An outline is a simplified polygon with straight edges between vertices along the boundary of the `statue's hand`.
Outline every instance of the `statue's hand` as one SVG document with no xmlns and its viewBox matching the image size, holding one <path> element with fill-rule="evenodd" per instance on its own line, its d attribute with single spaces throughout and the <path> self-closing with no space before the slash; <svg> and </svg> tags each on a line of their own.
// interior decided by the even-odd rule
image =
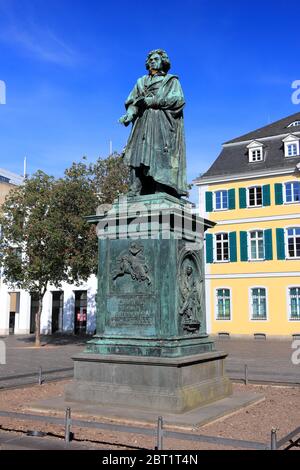
<svg viewBox="0 0 300 470">
<path fill-rule="evenodd" d="M 119 120 L 120 123 L 126 126 L 128 126 L 130 123 L 132 119 L 132 117 L 130 115 L 126 114 L 122 116 L 121 117 Z"/>
</svg>

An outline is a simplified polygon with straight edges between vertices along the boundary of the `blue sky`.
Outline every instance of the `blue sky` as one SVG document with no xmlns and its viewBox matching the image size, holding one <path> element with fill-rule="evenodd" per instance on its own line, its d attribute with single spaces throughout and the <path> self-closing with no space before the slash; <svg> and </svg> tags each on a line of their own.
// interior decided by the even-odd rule
<svg viewBox="0 0 300 470">
<path fill-rule="evenodd" d="M 172 65 L 171 72 L 179 76 L 186 97 L 185 119 L 188 177 L 189 181 L 206 170 L 219 153 L 222 142 L 293 113 L 300 111 L 300 106 L 291 103 L 292 82 L 300 78 L 300 69 L 297 53 L 300 5 L 294 1 L 287 9 L 282 2 L 260 1 L 153 0 L 145 2 L 135 0 L 106 2 L 97 0 L 0 0 L 0 79 L 5 81 L 7 89 L 7 105 L 0 105 L 0 166 L 20 174 L 23 168 L 23 157 L 27 156 L 29 173 L 39 169 L 58 176 L 74 161 L 79 161 L 84 154 L 91 161 L 108 154 L 111 139 L 114 151 L 122 150 L 130 131 L 116 122 L 124 111 L 123 103 L 137 78 L 145 73 L 144 64 L 147 51 L 156 48 L 167 49 Z"/>
</svg>

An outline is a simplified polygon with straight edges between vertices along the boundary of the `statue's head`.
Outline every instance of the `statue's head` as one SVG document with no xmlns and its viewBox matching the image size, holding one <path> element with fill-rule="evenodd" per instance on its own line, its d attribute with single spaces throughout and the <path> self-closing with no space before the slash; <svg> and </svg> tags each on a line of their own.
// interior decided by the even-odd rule
<svg viewBox="0 0 300 470">
<path fill-rule="evenodd" d="M 160 49 L 156 49 L 149 52 L 146 61 L 146 69 L 149 70 L 153 69 L 155 70 L 162 71 L 166 73 L 168 72 L 171 66 L 171 64 L 169 58 L 167 54 L 164 50 Z"/>
<path fill-rule="evenodd" d="M 190 265 L 188 265 L 186 269 L 186 272 L 189 277 L 192 273 L 193 271 L 193 269 L 191 265 Z"/>
</svg>

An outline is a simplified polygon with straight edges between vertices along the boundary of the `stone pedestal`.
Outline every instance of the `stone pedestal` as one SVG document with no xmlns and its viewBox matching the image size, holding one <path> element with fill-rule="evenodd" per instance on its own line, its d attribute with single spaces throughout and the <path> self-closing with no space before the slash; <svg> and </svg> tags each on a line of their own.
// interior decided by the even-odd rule
<svg viewBox="0 0 300 470">
<path fill-rule="evenodd" d="M 190 203 L 165 194 L 159 194 L 120 199 L 108 210 L 89 218 L 90 222 L 97 224 L 99 247 L 97 319 L 96 335 L 87 345 L 84 353 L 74 358 L 75 370 L 74 383 L 67 388 L 66 396 L 68 400 L 180 412 L 228 396 L 231 392 L 231 384 L 224 374 L 224 363 L 225 353 L 216 352 L 214 343 L 206 334 L 203 238 L 204 230 L 213 224 L 193 214 Z"/>
<path fill-rule="evenodd" d="M 231 394 L 231 383 L 224 375 L 224 359 L 227 354 L 220 352 L 212 352 L 177 358 L 166 358 L 123 356 L 112 355 L 100 357 L 94 354 L 84 354 L 74 357 L 74 382 L 67 387 L 65 397 L 67 401 L 73 401 L 106 405 L 110 405 L 156 411 L 179 413 L 185 412 L 203 405 L 223 398 Z"/>
</svg>

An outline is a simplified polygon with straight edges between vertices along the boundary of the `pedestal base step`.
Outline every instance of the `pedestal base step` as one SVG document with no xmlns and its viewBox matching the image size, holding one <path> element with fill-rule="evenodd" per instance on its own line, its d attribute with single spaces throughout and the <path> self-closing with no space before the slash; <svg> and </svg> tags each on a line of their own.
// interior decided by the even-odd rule
<svg viewBox="0 0 300 470">
<path fill-rule="evenodd" d="M 103 406 L 66 401 L 61 397 L 44 400 L 30 405 L 29 411 L 37 413 L 47 414 L 54 411 L 64 413 L 67 407 L 71 408 L 73 418 L 89 419 L 91 417 L 97 420 L 109 420 L 109 423 L 135 425 L 145 425 L 145 423 L 156 425 L 158 416 L 157 410 L 147 411 L 121 407 Z M 266 398 L 261 394 L 250 392 L 236 392 L 228 397 L 181 414 L 165 413 L 162 415 L 164 420 L 164 426 L 189 430 L 191 430 L 219 419 L 227 416 L 249 406 L 261 402 Z"/>
</svg>

